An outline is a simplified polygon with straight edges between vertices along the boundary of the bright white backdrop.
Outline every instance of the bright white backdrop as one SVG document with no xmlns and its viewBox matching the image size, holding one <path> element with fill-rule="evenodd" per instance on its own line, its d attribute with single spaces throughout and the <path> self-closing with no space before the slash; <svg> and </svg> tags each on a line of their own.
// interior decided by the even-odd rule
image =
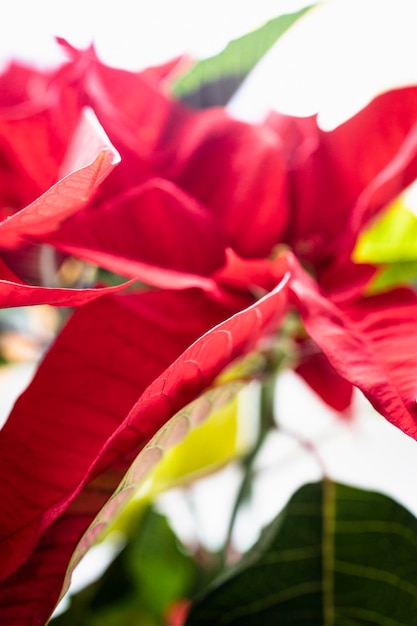
<svg viewBox="0 0 417 626">
<path fill-rule="evenodd" d="M 417 81 L 417 39 L 415 35 L 417 8 L 414 0 L 323 0 L 278 42 L 246 86 L 242 100 L 233 108 L 240 116 L 251 117 L 261 114 L 266 105 L 288 112 L 303 115 L 320 111 L 323 125 L 331 127 L 365 104 L 375 93 L 386 88 Z M 192 0 L 117 0 L 73 0 L 70 4 L 53 0 L 15 0 L 2 10 L 0 22 L 0 60 L 14 55 L 46 63 L 56 58 L 57 51 L 53 41 L 53 35 L 63 36 L 75 45 L 84 46 L 94 40 L 98 51 L 107 63 L 135 69 L 162 62 L 186 51 L 199 57 L 216 53 L 230 40 L 258 26 L 266 20 L 279 14 L 295 11 L 304 6 L 314 4 L 314 0 L 265 0 L 255 3 L 244 3 L 239 0 L 213 0 L 205 3 Z"/>
</svg>

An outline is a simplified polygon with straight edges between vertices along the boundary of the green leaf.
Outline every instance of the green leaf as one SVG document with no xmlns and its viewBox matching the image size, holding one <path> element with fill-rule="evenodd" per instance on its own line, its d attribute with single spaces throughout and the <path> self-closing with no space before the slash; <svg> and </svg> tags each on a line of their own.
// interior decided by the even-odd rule
<svg viewBox="0 0 417 626">
<path fill-rule="evenodd" d="M 70 608 L 51 622 L 54 626 L 136 626 L 164 626 L 166 622 L 164 616 L 172 604 L 193 592 L 200 578 L 199 567 L 184 551 L 179 544 L 165 517 L 148 508 L 137 525 L 136 532 L 123 550 L 112 563 L 100 580 L 87 587 L 72 598 Z"/>
<path fill-rule="evenodd" d="M 413 211 L 408 208 L 402 197 L 360 234 L 353 255 L 353 260 L 358 263 L 364 263 L 379 266 L 379 270 L 371 286 L 370 292 L 373 293 L 381 291 L 416 280 L 417 276 L 417 217 Z"/>
<path fill-rule="evenodd" d="M 212 57 L 200 61 L 195 64 L 172 85 L 172 92 L 178 98 L 197 108 L 205 108 L 210 106 L 225 105 L 230 99 L 248 74 L 271 47 L 294 23 L 312 7 L 310 6 L 292 14 L 277 17 L 269 21 L 259 28 L 235 40 L 231 41 L 223 51 Z"/>
<path fill-rule="evenodd" d="M 381 266 L 378 272 L 372 282 L 368 290 L 368 294 L 370 295 L 389 290 L 394 287 L 400 286 L 409 285 L 417 280 L 417 261 L 413 262 L 398 262 L 385 266 Z"/>
<path fill-rule="evenodd" d="M 257 626 L 264 624 L 330 625 L 347 626 L 361 625 L 404 626 L 414 623 L 417 609 L 417 521 L 408 511 L 387 497 L 379 494 L 326 481 L 304 486 L 293 497 L 282 514 L 267 528 L 258 543 L 243 560 L 196 601 L 189 615 L 186 626 L 222 625 Z"/>
<path fill-rule="evenodd" d="M 387 263 L 417 261 L 417 216 L 407 207 L 401 197 L 385 211 L 379 219 L 371 224 L 368 228 L 361 233 L 354 251 L 354 260 L 357 262 L 378 264 Z"/>
<path fill-rule="evenodd" d="M 164 517 L 149 510 L 142 524 L 140 540 L 133 542 L 128 557 L 127 565 L 132 578 L 135 582 L 138 592 L 136 599 L 151 612 L 162 616 L 170 603 L 187 595 L 192 587 L 195 573 L 195 565 L 181 549 L 176 538 Z"/>
</svg>

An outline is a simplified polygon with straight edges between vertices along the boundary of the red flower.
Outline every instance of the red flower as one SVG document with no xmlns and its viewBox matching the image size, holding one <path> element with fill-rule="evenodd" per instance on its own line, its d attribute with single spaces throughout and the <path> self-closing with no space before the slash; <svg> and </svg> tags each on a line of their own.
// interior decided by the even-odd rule
<svg viewBox="0 0 417 626">
<path fill-rule="evenodd" d="M 13 64 L 2 77 L 0 83 L 0 246 L 3 255 L 0 270 L 0 307 L 47 303 L 60 305 L 81 304 L 99 296 L 97 290 L 50 289 L 34 284 L 27 284 L 22 279 L 28 271 L 24 260 L 29 249 L 31 262 L 36 258 L 34 242 L 57 229 L 61 223 L 88 203 L 97 187 L 110 172 L 120 159 L 91 110 L 80 107 L 70 93 L 55 88 L 51 75 Z M 32 266 L 29 273 L 37 278 L 38 273 Z"/>
<path fill-rule="evenodd" d="M 416 148 L 417 88 L 381 95 L 366 109 L 331 133 L 320 132 L 314 120 L 274 115 L 264 124 L 252 125 L 234 120 L 221 108 L 193 112 L 166 95 L 165 75 L 171 68 L 135 74 L 103 66 L 92 51 L 80 52 L 68 48 L 72 59 L 53 73 L 31 72 L 13 65 L 1 84 L 16 80 L 17 96 L 6 92 L 0 117 L 0 152 L 7 183 L 0 192 L 4 221 L 0 223 L 0 248 L 5 252 L 0 297 L 6 303 L 56 302 L 60 291 L 25 285 L 13 277 L 12 269 L 25 246 L 49 244 L 118 273 L 166 289 L 118 296 L 108 295 L 77 309 L 45 358 L 28 390 L 20 397 L 0 435 L 0 548 L 0 617 L 9 624 L 43 624 L 61 591 L 66 569 L 80 539 L 76 559 L 91 542 L 118 503 L 129 495 L 130 481 L 112 499 L 108 500 L 139 451 L 168 419 L 212 385 L 224 367 L 256 347 L 266 337 L 274 337 L 288 311 L 297 308 L 311 342 L 318 346 L 323 376 L 314 378 L 309 360 L 302 361 L 303 374 L 329 403 L 341 410 L 348 404 L 351 385 L 359 386 L 382 415 L 415 437 L 415 390 L 417 351 L 417 300 L 412 290 L 402 290 L 367 299 L 361 292 L 374 269 L 353 266 L 349 256 L 360 229 L 417 176 Z M 93 142 L 82 143 L 90 131 L 83 113 L 91 108 L 123 160 L 111 173 L 116 152 L 92 131 Z M 330 371 L 344 400 L 326 390 Z M 59 303 L 92 297 L 65 291 Z M 32 149 L 29 137 L 42 137 Z M 101 520 L 93 521 L 104 505 Z"/>
<path fill-rule="evenodd" d="M 265 124 L 251 125 L 233 120 L 222 107 L 195 112 L 172 100 L 161 88 L 161 81 L 104 67 L 91 51 L 76 54 L 65 75 L 77 76 L 78 86 L 122 155 L 122 164 L 105 180 L 91 209 L 77 214 L 47 239 L 58 248 L 127 276 L 139 276 L 144 281 L 160 287 L 198 286 L 217 298 L 219 288 L 238 290 L 252 303 L 253 297 L 269 291 L 281 277 L 273 260 L 281 246 L 289 247 L 316 278 L 322 290 L 335 302 L 360 297 L 375 270 L 369 266 L 357 266 L 350 258 L 358 234 L 368 221 L 391 202 L 415 177 L 417 170 L 416 87 L 384 93 L 357 115 L 330 133 L 319 130 L 315 118 L 300 119 L 273 113 Z M 331 406 L 344 410 L 350 403 L 351 385 L 338 375 L 318 348 L 321 338 L 314 336 L 299 371 Z M 332 376 L 339 391 L 337 398 L 324 382 Z M 317 359 L 327 376 L 316 377 Z"/>
</svg>

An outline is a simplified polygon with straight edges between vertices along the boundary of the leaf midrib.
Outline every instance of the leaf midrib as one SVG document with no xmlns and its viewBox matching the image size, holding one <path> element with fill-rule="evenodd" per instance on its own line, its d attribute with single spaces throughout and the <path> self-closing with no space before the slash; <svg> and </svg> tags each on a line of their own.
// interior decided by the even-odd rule
<svg viewBox="0 0 417 626">
<path fill-rule="evenodd" d="M 335 622 L 334 589 L 335 536 L 335 516 L 336 488 L 334 483 L 329 480 L 324 480 L 323 485 L 323 521 L 322 544 L 322 572 L 323 594 L 323 626 L 334 626 Z"/>
</svg>

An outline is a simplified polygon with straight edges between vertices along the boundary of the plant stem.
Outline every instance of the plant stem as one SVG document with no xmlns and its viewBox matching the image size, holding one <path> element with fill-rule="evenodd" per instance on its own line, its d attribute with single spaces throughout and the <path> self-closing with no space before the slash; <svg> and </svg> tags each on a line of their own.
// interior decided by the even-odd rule
<svg viewBox="0 0 417 626">
<path fill-rule="evenodd" d="M 228 558 L 229 549 L 232 543 L 232 535 L 238 513 L 242 503 L 250 492 L 252 482 L 254 473 L 254 464 L 257 456 L 266 438 L 270 431 L 276 428 L 274 418 L 274 403 L 276 375 L 268 375 L 262 382 L 260 397 L 259 416 L 259 427 L 256 440 L 250 451 L 239 461 L 243 472 L 243 478 L 236 496 L 227 531 L 224 547 L 222 554 L 222 566 L 226 565 Z"/>
</svg>

